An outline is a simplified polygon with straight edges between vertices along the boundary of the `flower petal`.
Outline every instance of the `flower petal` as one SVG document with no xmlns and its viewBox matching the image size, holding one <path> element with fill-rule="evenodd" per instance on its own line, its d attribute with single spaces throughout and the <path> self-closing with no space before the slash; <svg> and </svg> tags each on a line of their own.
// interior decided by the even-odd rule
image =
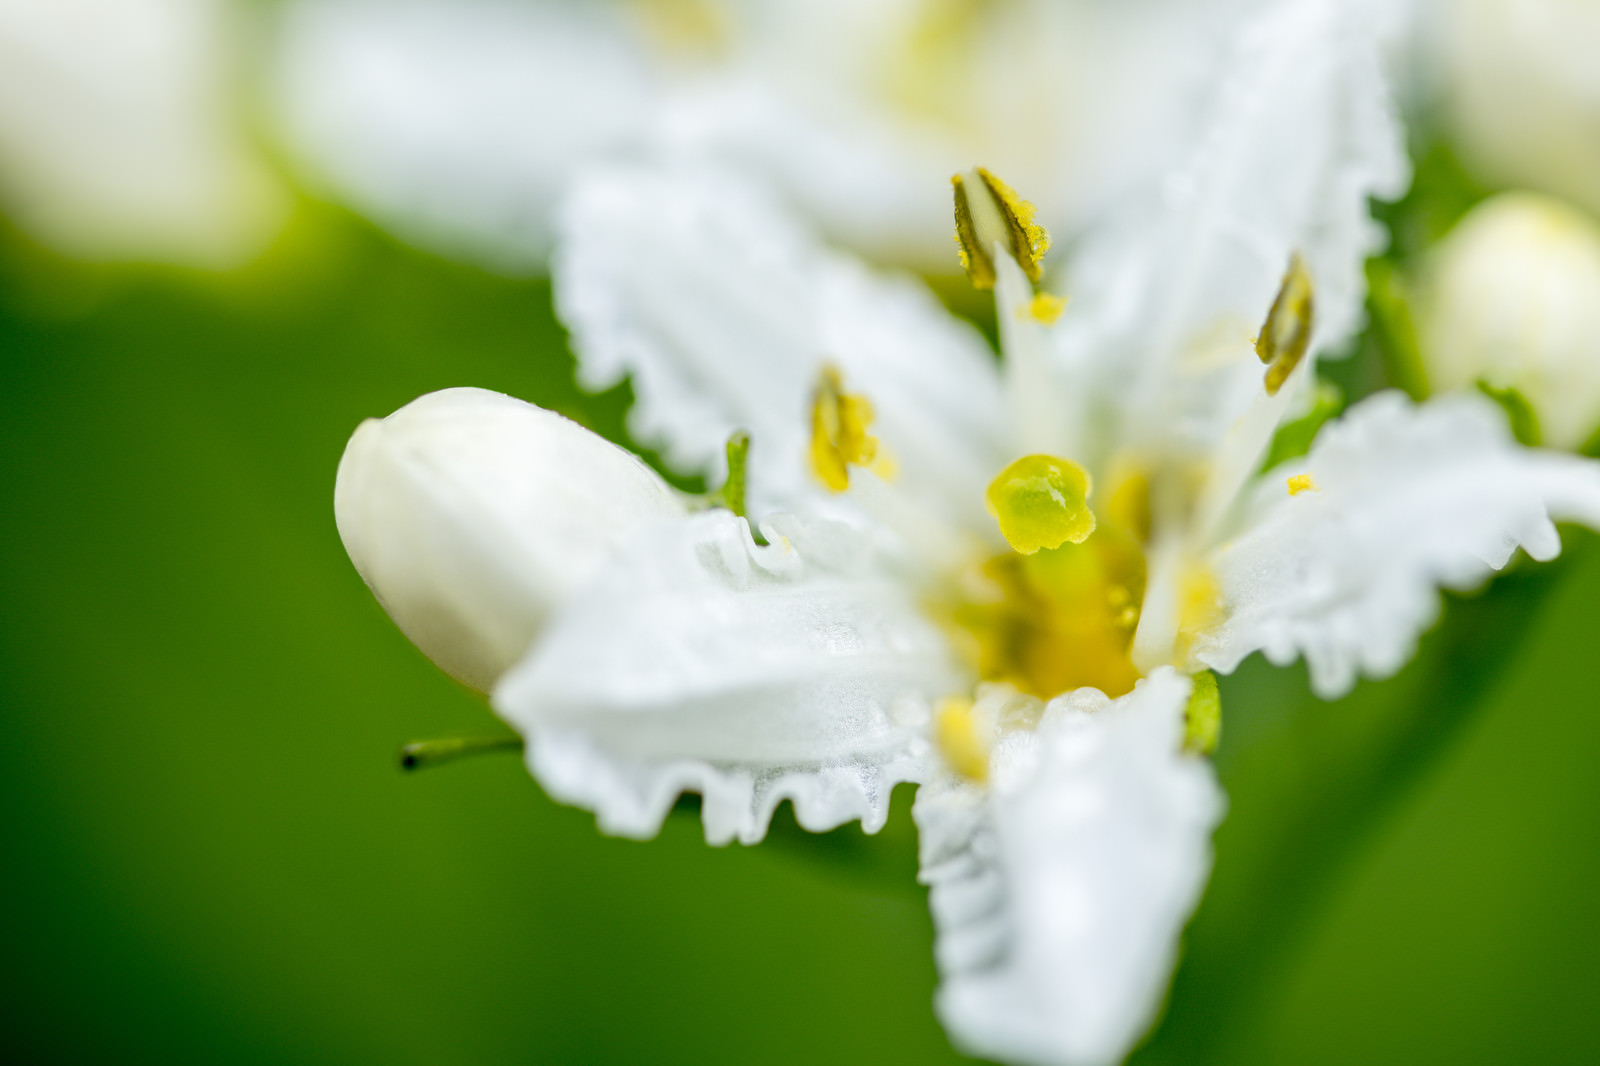
<svg viewBox="0 0 1600 1066">
<path fill-rule="evenodd" d="M 669 461 L 688 469 L 716 469 L 727 434 L 740 427 L 752 432 L 752 493 L 767 505 L 807 493 L 815 483 L 805 464 L 810 424 L 807 405 L 821 368 L 829 362 L 841 368 L 849 390 L 869 397 L 878 417 L 873 429 L 890 453 L 913 497 L 938 500 L 946 492 L 955 510 L 976 510 L 977 492 L 1000 456 L 1001 397 L 994 360 L 976 332 L 944 311 L 927 290 L 909 279 L 875 274 L 852 259 L 827 251 L 752 187 L 724 174 L 668 169 L 617 169 L 586 174 L 563 212 L 556 275 L 558 309 L 572 334 L 585 384 L 604 387 L 631 373 L 637 398 L 630 425 L 637 437 L 662 444 Z"/>
<path fill-rule="evenodd" d="M 755 546 L 744 522 L 722 511 L 657 526 L 571 604 L 493 693 L 495 709 L 529 738 L 529 767 L 555 798 L 595 810 L 605 832 L 645 838 L 655 833 L 680 791 L 700 791 L 707 839 L 759 841 L 777 804 L 788 797 L 802 826 L 821 831 L 859 817 L 869 832 L 882 826 L 892 785 L 922 777 L 927 744 L 920 739 L 930 700 L 970 683 L 905 587 L 884 572 L 848 527 L 776 519 L 767 529 L 772 545 Z"/>
<path fill-rule="evenodd" d="M 1185 160 L 1147 194 L 1130 198 L 1127 212 L 1084 251 L 1074 272 L 1075 313 L 1062 322 L 1062 360 L 1093 379 L 1093 391 L 1116 403 L 1134 431 L 1159 441 L 1213 445 L 1262 390 L 1262 369 L 1250 346 L 1296 250 L 1308 265 L 1317 300 L 1311 354 L 1339 347 L 1360 325 L 1364 258 L 1382 245 L 1383 233 L 1369 217 L 1368 199 L 1397 197 L 1410 179 L 1400 135 L 1378 60 L 1374 29 L 1359 6 L 1333 0 L 1298 0 L 1273 5 L 1248 21 L 1219 66 L 1216 95 L 1198 124 L 1199 138 Z"/>
<path fill-rule="evenodd" d="M 274 79 L 277 118 L 296 157 L 315 179 L 364 213 L 418 245 L 523 273 L 543 273 L 551 238 L 550 204 L 580 161 L 638 139 L 653 95 L 648 59 L 619 19 L 591 4 L 527 4 L 491 0 L 296 0 L 280 18 Z M 582 93 L 582 106 L 573 106 L 573 92 Z"/>
<path fill-rule="evenodd" d="M 1162 668 L 1115 702 L 1092 690 L 1080 690 L 1051 702 L 1036 733 L 1013 732 L 998 747 L 989 791 L 949 779 L 920 789 L 914 812 L 922 837 L 922 880 L 929 885 L 942 982 L 937 1008 L 957 1045 L 971 1053 L 1023 1063 L 1088 1064 L 1118 1062 L 1152 1022 L 1177 955 L 1178 934 L 1198 900 L 1210 870 L 1210 836 L 1225 806 L 1208 761 L 1181 752 L 1189 680 Z"/>
<path fill-rule="evenodd" d="M 1256 649 L 1280 665 L 1304 655 L 1315 691 L 1331 699 L 1349 690 L 1359 674 L 1380 677 L 1393 673 L 1412 655 L 1418 635 L 1438 616 L 1438 587 L 1472 588 L 1504 565 L 1518 546 L 1540 561 L 1555 556 L 1561 548 L 1552 518 L 1600 526 L 1600 464 L 1565 454 L 1522 448 L 1511 440 L 1502 412 L 1475 393 L 1448 396 L 1417 406 L 1393 392 L 1375 395 L 1326 428 L 1308 458 L 1281 467 L 1264 478 L 1242 531 L 1211 560 L 1226 612 L 1226 620 L 1194 649 L 1197 661 L 1226 672 Z"/>
</svg>

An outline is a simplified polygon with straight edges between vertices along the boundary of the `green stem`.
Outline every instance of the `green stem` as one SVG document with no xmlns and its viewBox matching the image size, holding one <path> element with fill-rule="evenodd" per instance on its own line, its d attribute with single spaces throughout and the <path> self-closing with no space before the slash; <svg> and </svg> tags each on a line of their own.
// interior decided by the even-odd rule
<svg viewBox="0 0 1600 1066">
<path fill-rule="evenodd" d="M 1371 320 L 1371 331 L 1377 342 L 1389 383 L 1405 391 L 1412 399 L 1420 402 L 1428 396 L 1430 391 L 1411 313 L 1405 280 L 1393 263 L 1383 259 L 1368 260 L 1366 272 L 1368 283 L 1368 308 Z"/>
<path fill-rule="evenodd" d="M 441 764 L 461 757 L 499 751 L 522 751 L 525 745 L 524 739 L 513 734 L 490 736 L 460 736 L 410 742 L 400 748 L 399 759 L 401 768 L 408 771 Z"/>
</svg>

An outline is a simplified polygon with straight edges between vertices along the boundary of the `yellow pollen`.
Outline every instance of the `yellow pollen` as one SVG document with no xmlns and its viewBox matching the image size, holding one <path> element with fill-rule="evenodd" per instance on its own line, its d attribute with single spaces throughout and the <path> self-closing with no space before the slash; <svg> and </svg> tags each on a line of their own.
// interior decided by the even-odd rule
<svg viewBox="0 0 1600 1066">
<path fill-rule="evenodd" d="M 1296 496 L 1306 492 L 1317 491 L 1319 490 L 1310 474 L 1300 474 L 1292 476 L 1287 479 L 1287 487 L 1289 495 Z"/>
<path fill-rule="evenodd" d="M 833 492 L 842 492 L 849 488 L 849 466 L 867 466 L 882 474 L 892 471 L 893 464 L 887 455 L 880 455 L 878 440 L 866 431 L 875 418 L 871 403 L 863 396 L 844 393 L 841 373 L 830 365 L 824 367 L 813 395 L 810 456 L 813 473 Z"/>
<path fill-rule="evenodd" d="M 1096 528 L 1095 516 L 1086 503 L 1091 484 L 1087 472 L 1070 460 L 1036 454 L 1018 459 L 1003 470 L 991 483 L 986 492 L 987 508 L 997 519 L 1001 533 L 1014 550 L 1029 556 L 1042 549 L 1055 549 L 1066 543 L 1081 544 Z"/>
<path fill-rule="evenodd" d="M 959 260 L 971 280 L 974 287 L 980 290 L 993 289 L 996 280 L 992 260 L 980 237 L 977 224 L 974 220 L 971 203 L 963 176 L 958 174 L 951 177 L 954 194 L 955 240 L 957 244 Z"/>
<path fill-rule="evenodd" d="M 1140 675 L 1129 654 L 1145 589 L 1145 559 L 1138 543 L 1125 532 L 1109 525 L 1081 545 L 1068 544 L 1026 556 L 1007 551 L 970 570 L 949 599 L 929 603 L 930 614 L 946 625 L 954 645 L 966 656 L 982 680 L 1008 683 L 1024 693 L 1046 700 L 1077 687 L 1094 687 L 1114 698 L 1130 691 Z"/>
<path fill-rule="evenodd" d="M 1312 280 L 1308 268 L 1297 251 L 1292 256 L 1280 287 L 1255 342 L 1255 350 L 1262 362 L 1267 365 L 1264 381 L 1267 395 L 1275 395 L 1304 356 L 1308 348 L 1314 325 L 1314 296 Z"/>
<path fill-rule="evenodd" d="M 989 765 L 989 746 L 983 737 L 973 712 L 972 700 L 962 697 L 953 697 L 942 700 L 936 712 L 934 727 L 935 742 L 948 765 L 960 775 L 979 784 L 987 780 Z"/>
<path fill-rule="evenodd" d="M 1046 230 L 1035 221 L 1035 207 L 987 169 L 980 167 L 970 172 L 952 176 L 956 232 L 955 237 L 961 262 L 976 289 L 992 289 L 996 279 L 991 251 L 996 243 L 1001 244 L 1032 282 L 1038 283 L 1042 275 L 1042 260 L 1051 244 Z"/>
<path fill-rule="evenodd" d="M 1044 325 L 1052 325 L 1058 320 L 1067 303 L 1066 298 L 1039 292 L 1033 299 L 1028 308 L 1028 314 L 1036 321 Z"/>
</svg>

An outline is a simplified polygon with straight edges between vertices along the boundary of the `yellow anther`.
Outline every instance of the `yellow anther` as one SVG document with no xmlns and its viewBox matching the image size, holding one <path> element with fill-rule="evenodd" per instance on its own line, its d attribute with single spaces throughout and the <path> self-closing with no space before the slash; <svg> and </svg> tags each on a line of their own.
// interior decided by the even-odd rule
<svg viewBox="0 0 1600 1066">
<path fill-rule="evenodd" d="M 1214 751 L 1220 738 L 1221 726 L 1221 710 L 1220 693 L 1215 675 L 1209 671 L 1203 671 L 1193 676 L 1193 685 L 1185 716 L 1185 750 L 1201 754 L 1209 754 Z"/>
<path fill-rule="evenodd" d="M 1066 305 L 1066 298 L 1039 292 L 1033 299 L 1028 308 L 1028 314 L 1036 321 L 1044 325 L 1052 325 L 1058 320 Z"/>
<path fill-rule="evenodd" d="M 990 513 L 996 517 L 1001 533 L 1015 551 L 1030 556 L 1041 549 L 1055 549 L 1066 543 L 1081 544 L 1095 530 L 1096 520 L 1087 503 L 1091 480 L 1085 470 L 1070 460 L 1036 454 L 1018 459 L 1003 470 L 988 486 L 985 499 Z"/>
<path fill-rule="evenodd" d="M 992 289 L 996 280 L 992 260 L 979 234 L 978 226 L 973 217 L 972 205 L 963 175 L 958 174 L 951 177 L 954 193 L 955 239 L 961 264 L 968 274 L 975 288 L 982 290 Z"/>
<path fill-rule="evenodd" d="M 989 171 L 981 167 L 967 173 L 952 176 L 956 230 L 955 235 L 961 261 L 976 289 L 991 289 L 996 279 L 992 251 L 997 241 L 1018 264 L 1031 281 L 1038 282 L 1042 274 L 1042 260 L 1050 245 L 1048 232 L 1035 221 L 1035 207 Z"/>
<path fill-rule="evenodd" d="M 1294 253 L 1266 319 L 1255 341 L 1255 350 L 1262 362 L 1266 364 L 1265 387 L 1268 395 L 1275 395 L 1307 352 L 1314 325 L 1314 296 L 1312 279 L 1304 261 L 1298 253 Z"/>
<path fill-rule="evenodd" d="M 936 713 L 934 725 L 934 739 L 947 765 L 962 776 L 979 784 L 987 780 L 989 767 L 989 746 L 982 734 L 973 711 L 972 700 L 962 697 L 952 697 L 941 701 Z"/>
<path fill-rule="evenodd" d="M 1317 491 L 1317 487 L 1310 473 L 1291 476 L 1287 480 L 1287 487 L 1289 495 L 1296 496 L 1309 491 Z"/>
<path fill-rule="evenodd" d="M 810 457 L 814 473 L 831 491 L 842 492 L 849 487 L 849 466 L 891 466 L 886 456 L 880 458 L 878 440 L 867 432 L 875 416 L 871 404 L 864 396 L 844 393 L 840 372 L 830 365 L 824 367 L 813 395 Z"/>
</svg>

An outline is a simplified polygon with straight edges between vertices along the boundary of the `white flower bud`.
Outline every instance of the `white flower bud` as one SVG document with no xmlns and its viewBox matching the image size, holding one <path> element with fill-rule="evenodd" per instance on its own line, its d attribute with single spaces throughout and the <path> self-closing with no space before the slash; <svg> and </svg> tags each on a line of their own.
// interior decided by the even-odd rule
<svg viewBox="0 0 1600 1066">
<path fill-rule="evenodd" d="M 1498 185 L 1523 186 L 1560 196 L 1592 212 L 1600 212 L 1600 82 L 1594 47 L 1600 36 L 1600 5 L 1582 0 L 1452 0 L 1433 5 L 1428 21 L 1441 55 L 1444 79 L 1442 104 L 1464 161 L 1480 176 Z"/>
<path fill-rule="evenodd" d="M 1600 225 L 1560 202 L 1536 194 L 1519 192 L 1498 195 L 1473 209 L 1436 248 L 1427 269 L 1418 310 L 1419 340 L 1431 387 L 1437 391 L 1472 387 L 1479 379 L 1497 388 L 1516 388 L 1537 415 L 1544 445 L 1575 450 L 1600 427 Z"/>
<path fill-rule="evenodd" d="M 368 419 L 354 433 L 339 464 L 334 499 L 338 531 L 356 568 L 402 631 L 441 668 L 471 687 L 484 692 L 530 648 L 547 617 L 604 563 L 626 534 L 651 518 L 682 515 L 685 506 L 669 486 L 633 455 L 563 417 L 496 392 L 457 387 L 425 395 L 383 419 Z"/>
</svg>

